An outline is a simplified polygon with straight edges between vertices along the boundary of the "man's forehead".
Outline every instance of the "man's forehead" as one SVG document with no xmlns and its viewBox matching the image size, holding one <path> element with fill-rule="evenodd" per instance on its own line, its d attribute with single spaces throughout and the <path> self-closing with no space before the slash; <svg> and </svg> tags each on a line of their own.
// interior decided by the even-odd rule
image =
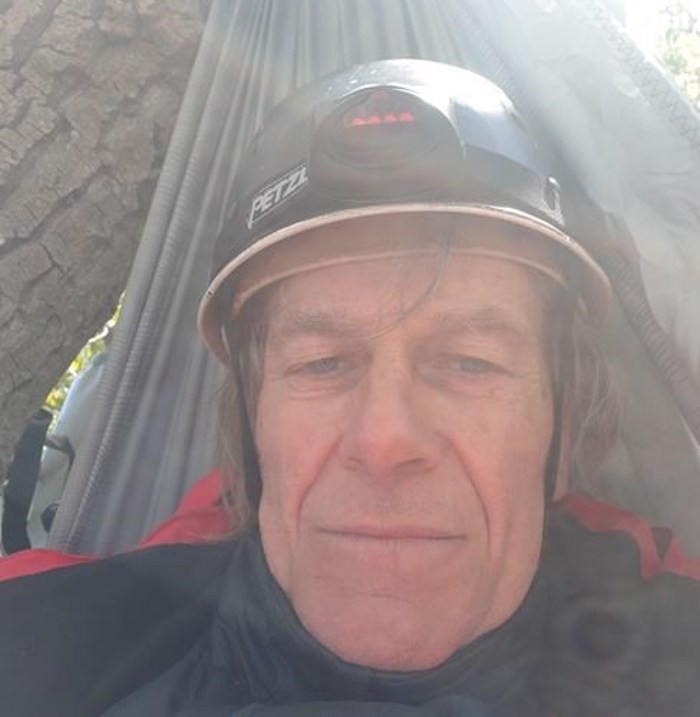
<svg viewBox="0 0 700 717">
<path fill-rule="evenodd" d="M 476 257 L 452 256 L 445 263 L 414 257 L 401 263 L 394 259 L 358 262 L 344 266 L 333 266 L 296 275 L 278 283 L 274 288 L 268 304 L 267 321 L 271 330 L 281 337 L 304 332 L 317 333 L 342 333 L 371 330 L 394 324 L 409 316 L 418 321 L 428 322 L 436 329 L 448 332 L 476 332 L 516 336 L 530 333 L 541 324 L 542 303 L 529 271 L 507 261 Z"/>
</svg>

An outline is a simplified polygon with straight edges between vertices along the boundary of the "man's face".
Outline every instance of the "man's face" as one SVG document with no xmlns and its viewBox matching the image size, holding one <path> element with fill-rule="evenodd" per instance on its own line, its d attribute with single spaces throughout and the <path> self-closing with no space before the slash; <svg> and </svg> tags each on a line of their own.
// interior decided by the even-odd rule
<svg viewBox="0 0 700 717">
<path fill-rule="evenodd" d="M 434 667 L 466 643 L 503 623 L 521 605 L 538 564 L 543 524 L 544 469 L 552 432 L 552 398 L 543 338 L 543 306 L 527 270 L 509 261 L 454 255 L 433 290 L 438 258 L 377 259 L 307 271 L 277 284 L 268 305 L 268 335 L 255 429 L 264 486 L 258 519 L 268 565 L 307 629 L 323 644 L 347 661 L 382 669 L 410 670 Z"/>
</svg>

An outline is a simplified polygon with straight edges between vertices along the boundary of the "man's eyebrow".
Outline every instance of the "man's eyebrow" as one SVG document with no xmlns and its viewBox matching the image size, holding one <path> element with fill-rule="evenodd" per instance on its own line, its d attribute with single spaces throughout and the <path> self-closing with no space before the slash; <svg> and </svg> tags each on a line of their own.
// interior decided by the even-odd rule
<svg viewBox="0 0 700 717">
<path fill-rule="evenodd" d="M 494 335 L 512 339 L 524 340 L 532 333 L 532 329 L 524 326 L 507 312 L 495 305 L 488 305 L 472 310 L 440 311 L 430 316 L 430 321 L 438 330 L 453 333 L 480 335 Z M 360 319 L 350 317 L 344 312 L 332 312 L 320 310 L 312 312 L 298 311 L 288 312 L 273 321 L 274 329 L 269 336 L 275 341 L 285 341 L 298 336 L 309 335 L 335 336 L 367 332 L 371 333 L 379 327 L 369 327 Z M 394 325 L 400 324 L 403 319 L 399 316 Z"/>
<path fill-rule="evenodd" d="M 290 312 L 284 312 L 283 317 L 277 317 L 270 323 L 274 330 L 270 332 L 270 336 L 276 341 L 283 341 L 301 335 L 313 334 L 320 335 L 340 335 L 354 330 L 361 331 L 359 322 L 351 320 L 345 313 L 322 311 L 306 312 L 297 310 Z"/>
<path fill-rule="evenodd" d="M 436 326 L 443 330 L 456 333 L 492 335 L 501 336 L 505 338 L 525 340 L 532 334 L 532 328 L 524 326 L 523 323 L 496 305 L 488 305 L 469 311 L 448 311 L 436 313 L 433 318 Z"/>
</svg>

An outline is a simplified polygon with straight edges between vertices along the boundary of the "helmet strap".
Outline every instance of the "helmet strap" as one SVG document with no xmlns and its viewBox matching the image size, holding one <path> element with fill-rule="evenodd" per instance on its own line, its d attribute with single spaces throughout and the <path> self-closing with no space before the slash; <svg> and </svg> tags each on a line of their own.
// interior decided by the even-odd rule
<svg viewBox="0 0 700 717">
<path fill-rule="evenodd" d="M 240 435 L 242 458 L 246 497 L 252 510 L 256 513 L 260 503 L 262 491 L 262 484 L 258 453 L 255 444 L 251 421 L 247 403 L 240 356 L 240 352 L 234 350 L 235 340 L 232 324 L 228 322 L 225 329 L 225 342 L 237 390 L 237 407 L 240 423 Z"/>
<path fill-rule="evenodd" d="M 554 429 L 545 470 L 545 498 L 547 507 L 552 504 L 558 484 L 571 469 L 570 462 L 571 401 L 576 370 L 573 331 L 578 293 L 574 290 L 565 292 L 563 304 L 562 329 L 560 334 L 553 397 L 553 413 Z"/>
<path fill-rule="evenodd" d="M 246 495 L 252 510 L 257 511 L 260 503 L 262 490 L 262 482 L 257 449 L 254 440 L 250 417 L 245 396 L 241 369 L 238 361 L 236 361 L 234 371 L 237 388 L 241 429 L 241 443 Z"/>
</svg>

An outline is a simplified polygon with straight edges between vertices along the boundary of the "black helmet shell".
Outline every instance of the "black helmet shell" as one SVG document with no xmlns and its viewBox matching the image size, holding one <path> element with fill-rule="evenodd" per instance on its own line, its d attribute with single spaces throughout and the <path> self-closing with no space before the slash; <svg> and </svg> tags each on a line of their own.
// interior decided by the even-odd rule
<svg viewBox="0 0 700 717">
<path fill-rule="evenodd" d="M 216 242 L 212 271 L 212 282 L 200 308 L 200 327 L 206 342 L 223 361 L 227 359 L 221 331 L 223 312 L 230 312 L 239 268 L 256 252 L 269 249 L 273 235 L 285 239 L 320 221 L 329 222 L 356 215 L 355 209 L 378 214 L 385 208 L 395 211 L 402 206 L 445 212 L 446 204 L 463 213 L 467 207 L 487 209 L 487 213 L 521 224 L 523 218 L 577 254 L 597 276 L 599 285 L 608 282 L 593 260 L 564 233 L 558 185 L 548 174 L 542 155 L 507 96 L 495 84 L 465 69 L 426 60 L 382 60 L 350 68 L 307 85 L 276 106 L 254 139 L 241 164 L 234 188 L 235 204 Z"/>
</svg>

